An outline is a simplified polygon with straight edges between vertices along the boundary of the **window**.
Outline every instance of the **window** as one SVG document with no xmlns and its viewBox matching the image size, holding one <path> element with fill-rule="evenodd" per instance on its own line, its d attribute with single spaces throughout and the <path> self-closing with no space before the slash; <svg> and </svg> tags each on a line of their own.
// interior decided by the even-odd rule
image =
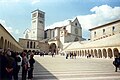
<svg viewBox="0 0 120 80">
<path fill-rule="evenodd" d="M 39 23 L 43 23 L 44 22 L 39 20 Z"/>
<path fill-rule="evenodd" d="M 36 17 L 37 13 L 34 13 L 32 16 L 33 18 Z"/>
<path fill-rule="evenodd" d="M 75 34 L 78 34 L 78 30 L 79 29 L 75 28 Z"/>
<path fill-rule="evenodd" d="M 35 20 L 32 22 L 35 23 L 37 21 Z"/>
<path fill-rule="evenodd" d="M 94 37 L 96 37 L 96 30 L 94 33 Z"/>
<path fill-rule="evenodd" d="M 44 14 L 38 13 L 38 17 L 44 18 Z"/>
<path fill-rule="evenodd" d="M 53 32 L 53 38 L 54 36 L 54 30 Z"/>
<path fill-rule="evenodd" d="M 27 43 L 27 48 L 29 48 L 29 40 Z"/>
<path fill-rule="evenodd" d="M 115 31 L 115 27 L 113 25 L 112 29 L 113 33 Z"/>
<path fill-rule="evenodd" d="M 77 26 L 77 23 L 75 23 L 75 26 Z"/>
<path fill-rule="evenodd" d="M 32 40 L 30 43 L 30 48 L 32 48 Z"/>
<path fill-rule="evenodd" d="M 105 29 L 103 29 L 103 34 L 105 34 Z"/>
<path fill-rule="evenodd" d="M 34 49 L 35 47 L 35 41 L 34 43 Z"/>
</svg>

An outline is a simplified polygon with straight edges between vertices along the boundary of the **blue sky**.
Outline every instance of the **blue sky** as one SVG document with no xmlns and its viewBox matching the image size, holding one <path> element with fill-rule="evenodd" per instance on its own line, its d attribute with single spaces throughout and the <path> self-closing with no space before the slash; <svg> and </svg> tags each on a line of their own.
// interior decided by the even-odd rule
<svg viewBox="0 0 120 80">
<path fill-rule="evenodd" d="M 93 27 L 107 23 L 115 20 L 120 19 L 120 0 L 0 0 L 0 23 L 4 25 L 7 30 L 13 35 L 18 42 L 18 40 L 19 37 L 23 37 L 23 33 L 26 29 L 27 28 L 31 28 L 31 12 L 35 10 L 35 9 L 39 9 L 45 12 L 45 27 L 48 28 L 52 28 L 56 26 L 57 25 L 59 25 L 69 19 L 73 19 L 76 17 L 78 18 L 81 25 L 82 25 L 83 31 L 83 37 L 85 38 L 89 38 L 89 33 L 88 29 L 89 29 Z"/>
</svg>

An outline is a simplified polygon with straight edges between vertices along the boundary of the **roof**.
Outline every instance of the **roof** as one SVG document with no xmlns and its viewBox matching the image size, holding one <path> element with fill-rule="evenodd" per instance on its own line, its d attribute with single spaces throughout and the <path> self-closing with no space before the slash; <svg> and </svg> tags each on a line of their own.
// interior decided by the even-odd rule
<svg viewBox="0 0 120 80">
<path fill-rule="evenodd" d="M 35 11 L 41 12 L 45 14 L 46 13 L 38 9 L 35 10 L 30 13 L 37 12 Z"/>
<path fill-rule="evenodd" d="M 120 19 L 115 21 L 102 25 L 89 29 L 90 31 L 96 29 L 109 25 L 113 24 L 114 23 L 120 22 Z"/>
</svg>

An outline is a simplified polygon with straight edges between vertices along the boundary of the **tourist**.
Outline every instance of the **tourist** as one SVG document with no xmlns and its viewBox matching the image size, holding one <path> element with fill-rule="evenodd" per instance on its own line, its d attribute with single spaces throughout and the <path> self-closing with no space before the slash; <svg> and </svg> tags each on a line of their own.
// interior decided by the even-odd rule
<svg viewBox="0 0 120 80">
<path fill-rule="evenodd" d="M 120 54 L 115 56 L 115 60 L 113 62 L 114 67 L 115 65 L 115 72 L 117 72 L 117 68 L 119 68 L 120 70 Z"/>
<path fill-rule="evenodd" d="M 18 75 L 22 61 L 22 57 L 16 52 L 12 53 L 15 55 L 13 56 L 15 60 L 16 67 L 14 68 L 13 73 L 14 80 L 18 80 Z"/>
<path fill-rule="evenodd" d="M 27 71 L 28 67 L 28 62 L 26 54 L 28 52 L 24 51 L 23 50 L 22 57 L 22 80 L 26 80 Z"/>
<path fill-rule="evenodd" d="M 6 73 L 6 79 L 4 80 L 14 80 L 12 79 L 13 75 L 13 71 L 15 67 L 15 61 L 13 57 L 10 55 L 12 54 L 10 49 L 8 49 L 6 55 L 6 63 L 5 67 Z"/>
<path fill-rule="evenodd" d="M 33 72 L 34 66 L 35 61 L 33 57 L 34 57 L 34 54 L 32 53 L 31 52 L 29 62 L 28 75 L 28 79 L 31 80 L 32 80 L 33 76 Z"/>
<path fill-rule="evenodd" d="M 5 80 L 6 78 L 6 68 L 5 70 L 6 64 L 6 58 L 4 54 L 4 50 L 2 49 L 0 49 L 0 80 Z"/>
</svg>

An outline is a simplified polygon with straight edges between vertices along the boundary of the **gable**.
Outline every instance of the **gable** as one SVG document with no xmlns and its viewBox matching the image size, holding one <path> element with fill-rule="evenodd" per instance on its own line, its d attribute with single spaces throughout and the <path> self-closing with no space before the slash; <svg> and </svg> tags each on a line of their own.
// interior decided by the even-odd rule
<svg viewBox="0 0 120 80">
<path fill-rule="evenodd" d="M 77 18 L 75 18 L 72 23 L 74 24 L 72 25 L 82 28 L 80 23 L 79 22 Z"/>
</svg>

